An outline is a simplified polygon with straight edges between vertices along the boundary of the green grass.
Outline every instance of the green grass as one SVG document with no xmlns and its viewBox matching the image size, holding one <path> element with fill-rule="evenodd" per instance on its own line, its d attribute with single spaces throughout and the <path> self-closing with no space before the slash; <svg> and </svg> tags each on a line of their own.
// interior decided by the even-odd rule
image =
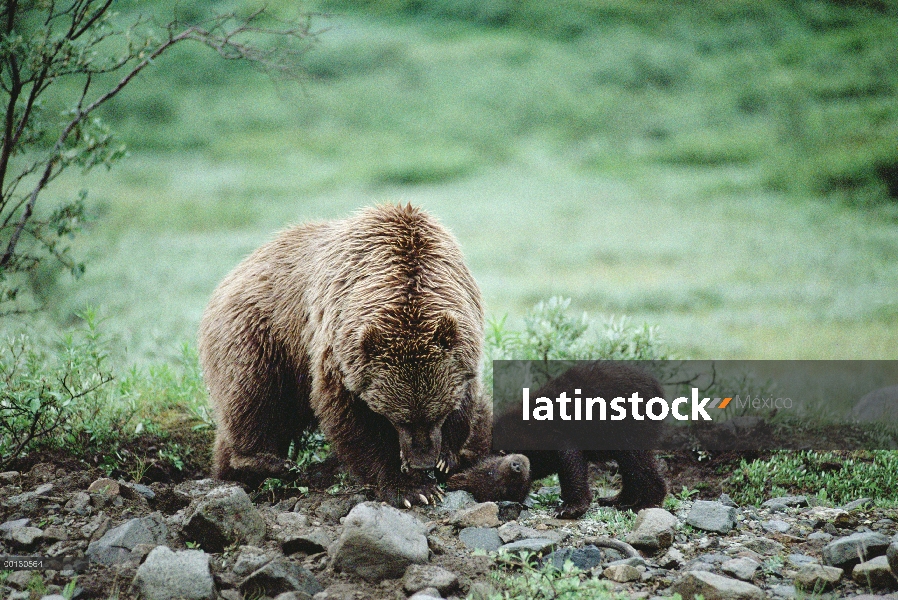
<svg viewBox="0 0 898 600">
<path fill-rule="evenodd" d="M 215 284 L 245 255 L 288 223 L 338 217 L 375 202 L 411 201 L 433 212 L 454 231 L 484 292 L 488 314 L 519 329 L 526 309 L 553 295 L 572 297 L 574 308 L 605 316 L 626 314 L 657 326 L 668 346 L 679 356 L 701 358 L 894 358 L 898 343 L 898 243 L 895 202 L 887 194 L 898 124 L 898 30 L 892 9 L 870 3 L 788 2 L 680 3 L 569 0 L 564 3 L 397 1 L 321 5 L 336 15 L 312 21 L 325 30 L 303 60 L 311 76 L 301 85 L 273 81 L 249 68 L 220 61 L 213 53 L 185 46 L 160 59 L 154 69 L 108 107 L 103 116 L 131 150 L 131 157 L 111 172 L 60 180 L 49 197 L 67 197 L 84 186 L 97 218 L 74 244 L 89 270 L 78 282 L 49 267 L 34 277 L 37 296 L 48 312 L 26 320 L 49 332 L 75 323 L 71 315 L 89 303 L 101 307 L 119 354 L 146 365 L 175 359 L 183 341 L 193 342 L 200 314 Z M 158 3 L 156 13 L 188 10 L 179 4 Z"/>
<path fill-rule="evenodd" d="M 806 451 L 796 452 L 775 452 L 768 460 L 742 461 L 741 466 L 722 484 L 737 503 L 757 506 L 772 497 L 799 493 L 813 495 L 825 503 L 839 505 L 865 497 L 871 498 L 880 506 L 896 507 L 898 495 L 898 472 L 895 468 L 895 451 L 877 451 L 842 453 Z"/>
</svg>

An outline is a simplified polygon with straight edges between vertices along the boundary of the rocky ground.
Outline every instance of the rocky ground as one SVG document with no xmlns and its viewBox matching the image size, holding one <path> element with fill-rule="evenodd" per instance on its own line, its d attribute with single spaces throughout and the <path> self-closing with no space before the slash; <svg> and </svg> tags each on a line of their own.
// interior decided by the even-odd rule
<svg viewBox="0 0 898 600">
<path fill-rule="evenodd" d="M 511 503 L 476 503 L 464 492 L 449 493 L 442 504 L 402 511 L 373 502 L 352 491 L 332 494 L 314 492 L 254 503 L 242 488 L 207 479 L 144 486 L 102 477 L 95 471 L 60 468 L 52 463 L 38 463 L 25 472 L 0 473 L 0 554 L 90 557 L 87 571 L 12 571 L 0 576 L 0 598 L 94 598 L 127 597 L 237 600 L 241 598 L 320 599 L 487 597 L 500 590 L 508 571 L 497 570 L 494 550 L 527 550 L 558 566 L 568 558 L 589 577 L 607 580 L 609 589 L 630 598 L 667 597 L 679 592 L 684 598 L 791 598 L 816 592 L 818 597 L 898 598 L 898 510 L 875 508 L 862 499 L 840 508 L 815 506 L 812 497 L 772 498 L 759 507 L 737 506 L 725 495 L 716 500 L 681 501 L 674 510 L 650 509 L 640 513 L 634 523 L 611 510 L 593 511 L 577 522 L 554 519 L 548 509 Z M 613 537 L 636 548 L 638 553 L 602 547 L 602 537 Z M 553 498 L 558 489 L 542 489 L 537 497 Z"/>
</svg>

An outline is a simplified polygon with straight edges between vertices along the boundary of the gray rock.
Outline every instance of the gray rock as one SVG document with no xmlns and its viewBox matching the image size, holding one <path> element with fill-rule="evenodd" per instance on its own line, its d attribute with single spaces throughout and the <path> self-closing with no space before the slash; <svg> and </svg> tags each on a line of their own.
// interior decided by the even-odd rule
<svg viewBox="0 0 898 600">
<path fill-rule="evenodd" d="M 31 550 L 38 544 L 42 537 L 43 533 L 41 529 L 33 527 L 18 527 L 10 531 L 5 537 L 14 548 L 25 550 Z"/>
<path fill-rule="evenodd" d="M 166 546 L 156 546 L 137 570 L 133 585 L 142 598 L 149 600 L 203 600 L 215 598 L 215 586 L 209 566 L 209 556 L 204 552 L 197 550 L 189 550 L 173 552 Z"/>
<path fill-rule="evenodd" d="M 60 594 L 52 594 L 50 595 L 46 595 L 42 596 L 40 600 L 68 600 L 66 597 Z"/>
<path fill-rule="evenodd" d="M 604 569 L 603 574 L 607 579 L 621 583 L 625 583 L 640 580 L 642 572 L 638 568 L 631 565 L 623 564 L 616 564 L 608 566 Z"/>
<path fill-rule="evenodd" d="M 760 600 L 764 598 L 764 592 L 756 586 L 745 582 L 704 571 L 688 571 L 673 584 L 672 589 L 681 595 L 684 600 L 690 600 L 699 595 L 703 596 L 705 600 Z"/>
<path fill-rule="evenodd" d="M 498 505 L 494 502 L 484 502 L 475 504 L 459 510 L 456 514 L 451 517 L 450 523 L 460 528 L 471 527 L 498 527 L 501 523 L 498 517 Z"/>
<path fill-rule="evenodd" d="M 27 570 L 25 571 L 13 571 L 6 579 L 5 584 L 10 587 L 17 590 L 25 590 L 32 578 L 34 571 Z"/>
<path fill-rule="evenodd" d="M 773 498 L 764 502 L 761 506 L 765 507 L 769 507 L 773 505 L 781 505 L 789 507 L 801 507 L 808 506 L 808 500 L 806 496 L 802 495 L 798 495 L 796 496 L 785 496 Z"/>
<path fill-rule="evenodd" d="M 475 498 L 467 491 L 458 490 L 447 493 L 440 506 L 441 510 L 452 511 L 456 511 L 468 506 L 476 503 Z"/>
<path fill-rule="evenodd" d="M 324 529 L 316 528 L 296 535 L 285 536 L 280 540 L 281 548 L 285 555 L 289 555 L 301 552 L 307 554 L 313 554 L 326 551 L 329 546 L 334 542 L 331 537 Z"/>
<path fill-rule="evenodd" d="M 571 548 L 564 548 L 557 550 L 546 556 L 543 560 L 544 564 L 550 564 L 558 569 L 562 569 L 565 562 L 570 560 L 575 567 L 582 570 L 587 571 L 600 565 L 603 559 L 603 554 L 601 550 L 593 545 L 589 545 L 579 549 Z"/>
<path fill-rule="evenodd" d="M 499 520 L 503 522 L 511 521 L 519 518 L 524 506 L 518 502 L 504 501 L 497 502 L 499 511 L 498 514 Z"/>
<path fill-rule="evenodd" d="M 747 541 L 743 544 L 746 548 L 763 555 L 771 555 L 780 553 L 784 548 L 783 544 L 765 537 L 758 537 Z"/>
<path fill-rule="evenodd" d="M 889 540 L 884 534 L 869 531 L 856 533 L 833 541 L 822 548 L 821 553 L 824 564 L 842 568 L 849 568 L 868 559 L 885 554 L 889 544 Z"/>
<path fill-rule="evenodd" d="M 12 591 L 7 598 L 7 600 L 30 600 L 31 596 L 30 591 Z"/>
<path fill-rule="evenodd" d="M 522 525 L 516 522 L 503 524 L 497 531 L 503 543 L 509 543 L 519 539 L 534 538 L 545 538 L 550 539 L 558 543 L 562 541 L 563 535 L 557 531 L 551 530 L 545 530 L 541 531 L 533 528 Z"/>
<path fill-rule="evenodd" d="M 773 533 L 785 533 L 791 528 L 790 524 L 784 521 L 780 520 L 770 520 L 762 522 L 762 528 L 766 531 Z"/>
<path fill-rule="evenodd" d="M 738 557 L 721 563 L 721 570 L 726 574 L 744 581 L 751 581 L 755 573 L 760 566 L 758 562 L 749 558 L 742 557 Z"/>
<path fill-rule="evenodd" d="M 407 569 L 403 578 L 403 588 L 409 595 L 430 588 L 435 589 L 439 594 L 446 595 L 455 592 L 459 586 L 459 579 L 456 574 L 441 567 L 433 565 L 427 565 L 411 564 Z"/>
<path fill-rule="evenodd" d="M 357 504 L 365 501 L 365 497 L 358 495 L 351 496 L 340 496 L 326 499 L 320 503 L 315 510 L 315 514 L 326 521 L 337 522 L 348 514 L 353 507 Z"/>
<path fill-rule="evenodd" d="M 636 567 L 645 567 L 647 562 L 643 558 L 638 556 L 634 556 L 611 561 L 607 566 L 624 565 L 628 565 Z"/>
<path fill-rule="evenodd" d="M 820 531 L 809 534 L 807 540 L 815 542 L 823 542 L 825 543 L 831 541 L 833 537 L 832 534 Z"/>
<path fill-rule="evenodd" d="M 857 422 L 871 422 L 891 420 L 893 422 L 898 421 L 898 384 L 872 391 L 860 398 L 849 414 L 850 419 Z"/>
<path fill-rule="evenodd" d="M 240 547 L 239 552 L 232 569 L 235 575 L 242 577 L 247 575 L 259 569 L 270 561 L 273 557 L 264 550 L 254 546 L 245 545 Z"/>
<path fill-rule="evenodd" d="M 440 596 L 438 591 L 434 588 L 426 588 L 410 596 L 408 600 L 439 600 L 443 597 Z"/>
<path fill-rule="evenodd" d="M 473 549 L 481 549 L 488 552 L 496 551 L 503 544 L 503 540 L 494 528 L 467 527 L 459 532 L 459 540 L 466 546 Z"/>
<path fill-rule="evenodd" d="M 736 516 L 736 509 L 717 502 L 698 500 L 694 502 L 685 522 L 698 529 L 724 534 L 728 532 L 735 526 Z"/>
<path fill-rule="evenodd" d="M 9 521 L 0 524 L 0 536 L 6 537 L 12 530 L 28 526 L 31 519 L 25 518 L 18 519 Z"/>
<path fill-rule="evenodd" d="M 365 502 L 354 507 L 346 517 L 343 530 L 340 537 L 330 550 L 335 570 L 354 573 L 369 581 L 400 577 L 409 565 L 426 563 L 430 555 L 424 525 L 411 514 L 402 512 L 394 508 L 370 502 Z"/>
<path fill-rule="evenodd" d="M 724 505 L 729 507 L 738 508 L 738 506 L 727 493 L 722 493 L 718 499 L 718 503 L 719 502 Z"/>
<path fill-rule="evenodd" d="M 553 550 L 557 542 L 546 538 L 527 538 L 529 539 L 518 540 L 501 546 L 499 550 L 511 553 L 524 551 L 531 552 L 540 556 Z"/>
<path fill-rule="evenodd" d="M 307 600 L 312 597 L 302 592 L 290 591 L 288 592 L 284 592 L 277 595 L 274 600 Z M 239 598 L 243 599 L 242 594 Z"/>
<path fill-rule="evenodd" d="M 887 560 L 893 573 L 898 577 L 898 541 L 895 541 L 893 537 L 893 540 L 887 550 L 886 557 L 887 555 Z"/>
<path fill-rule="evenodd" d="M 123 563 L 129 560 L 132 550 L 140 544 L 159 545 L 167 543 L 168 529 L 161 514 L 156 512 L 146 517 L 131 520 L 119 526 L 109 530 L 99 539 L 89 544 L 86 554 L 92 561 L 107 565 Z"/>
<path fill-rule="evenodd" d="M 155 492 L 149 487 L 145 485 L 137 483 L 120 483 L 121 491 L 122 495 L 126 495 L 131 497 L 135 497 L 139 496 L 144 498 L 149 501 L 155 500 L 156 496 Z"/>
<path fill-rule="evenodd" d="M 235 486 L 215 488 L 193 503 L 186 512 L 187 518 L 182 529 L 186 539 L 196 542 L 206 551 L 215 553 L 221 552 L 228 546 L 237 542 L 251 544 L 258 544 L 264 539 L 266 531 L 265 522 L 243 489 Z"/>
<path fill-rule="evenodd" d="M 872 499 L 868 498 L 861 498 L 845 504 L 842 508 L 847 511 L 852 511 L 860 508 L 869 506 L 873 503 Z"/>
<path fill-rule="evenodd" d="M 879 556 L 868 561 L 859 564 L 855 566 L 852 572 L 852 579 L 860 586 L 878 589 L 898 589 L 898 580 L 892 573 L 886 556 Z"/>
<path fill-rule="evenodd" d="M 835 586 L 841 578 L 844 571 L 840 568 L 809 563 L 802 566 L 798 571 L 795 577 L 796 586 L 810 592 L 817 593 Z"/>
<path fill-rule="evenodd" d="M 793 566 L 799 568 L 806 564 L 819 564 L 819 561 L 815 558 L 807 555 L 796 553 L 790 553 L 786 558 L 787 562 Z"/>
<path fill-rule="evenodd" d="M 91 510 L 90 501 L 91 503 L 91 498 L 89 494 L 85 492 L 76 492 L 63 507 L 66 512 L 82 515 L 88 515 Z"/>
<path fill-rule="evenodd" d="M 676 569 L 685 562 L 685 557 L 679 549 L 674 548 L 670 548 L 661 559 L 659 559 L 658 563 L 661 568 L 670 569 Z"/>
<path fill-rule="evenodd" d="M 790 599 L 797 597 L 797 591 L 794 585 L 773 585 L 769 590 L 771 595 L 775 597 Z"/>
<path fill-rule="evenodd" d="M 656 550 L 670 547 L 674 538 L 674 528 L 678 522 L 677 518 L 666 510 L 658 508 L 641 509 L 636 518 L 633 531 L 628 534 L 626 538 L 627 543 L 637 548 Z"/>
<path fill-rule="evenodd" d="M 276 596 L 285 592 L 300 592 L 312 596 L 325 590 L 312 573 L 303 567 L 293 563 L 282 557 L 277 557 L 247 577 L 240 586 L 240 590 L 244 597 Z"/>
<path fill-rule="evenodd" d="M 20 472 L 16 471 L 7 471 L 3 472 L 0 472 L 0 482 L 7 483 L 14 483 L 20 476 Z"/>
</svg>

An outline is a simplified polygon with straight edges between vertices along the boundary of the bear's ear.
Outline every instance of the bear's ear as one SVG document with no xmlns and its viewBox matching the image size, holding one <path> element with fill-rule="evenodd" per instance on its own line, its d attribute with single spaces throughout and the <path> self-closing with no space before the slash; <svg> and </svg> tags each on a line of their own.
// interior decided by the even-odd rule
<svg viewBox="0 0 898 600">
<path fill-rule="evenodd" d="M 450 350 L 456 345 L 458 336 L 458 328 L 456 319 L 449 314 L 444 314 L 439 317 L 433 336 L 433 340 L 437 345 L 445 350 Z"/>
<path fill-rule="evenodd" d="M 377 356 L 382 345 L 382 335 L 379 329 L 375 326 L 367 326 L 362 334 L 361 345 L 363 359 L 367 361 Z"/>
</svg>

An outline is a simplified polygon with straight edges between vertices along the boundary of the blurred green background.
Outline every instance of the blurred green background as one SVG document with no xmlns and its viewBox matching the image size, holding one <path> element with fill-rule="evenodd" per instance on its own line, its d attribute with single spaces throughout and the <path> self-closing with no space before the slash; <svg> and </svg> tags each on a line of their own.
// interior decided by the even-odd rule
<svg viewBox="0 0 898 600">
<path fill-rule="evenodd" d="M 88 304 L 99 307 L 123 352 L 138 363 L 170 357 L 184 340 L 193 342 L 199 318 L 213 287 L 244 256 L 287 224 L 342 216 L 376 202 L 412 202 L 434 213 L 456 234 L 485 296 L 488 314 L 515 323 L 536 301 L 561 294 L 592 315 L 626 315 L 660 326 L 664 340 L 680 356 L 698 358 L 897 358 L 898 339 L 898 4 L 884 1 L 785 0 L 654 2 L 631 0 L 376 0 L 303 4 L 275 2 L 285 16 L 311 11 L 318 37 L 301 60 L 308 74 L 301 83 L 277 81 L 248 66 L 226 62 L 204 47 L 178 46 L 104 109 L 102 116 L 131 154 L 111 171 L 62 178 L 48 191 L 48 201 L 86 188 L 95 219 L 75 243 L 77 254 L 87 260 L 87 274 L 77 282 L 48 262 L 31 282 L 48 311 L 20 318 L 56 331 L 74 322 L 73 313 Z M 123 15 L 149 10 L 162 21 L 253 7 L 252 2 L 165 2 L 122 2 Z"/>
</svg>

